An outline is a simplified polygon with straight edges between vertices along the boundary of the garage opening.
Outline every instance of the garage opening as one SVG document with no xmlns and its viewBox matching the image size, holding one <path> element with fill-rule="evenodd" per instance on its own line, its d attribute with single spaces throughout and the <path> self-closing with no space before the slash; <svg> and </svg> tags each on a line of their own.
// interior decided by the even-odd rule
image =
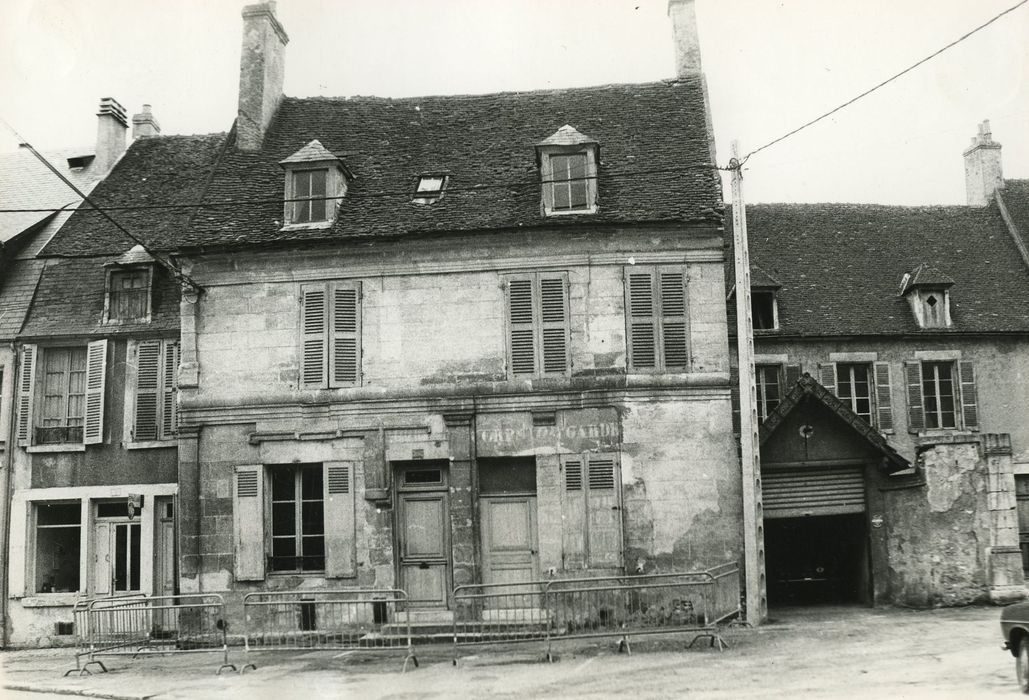
<svg viewBox="0 0 1029 700">
<path fill-rule="evenodd" d="M 828 604 L 869 604 L 871 600 L 871 574 L 863 466 L 857 465 L 762 470 L 767 587 L 769 606 Z"/>
</svg>

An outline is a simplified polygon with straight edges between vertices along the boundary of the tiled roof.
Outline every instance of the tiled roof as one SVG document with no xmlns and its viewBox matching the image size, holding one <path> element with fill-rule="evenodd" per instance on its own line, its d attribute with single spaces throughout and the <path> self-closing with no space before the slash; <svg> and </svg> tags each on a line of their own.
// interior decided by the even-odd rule
<svg viewBox="0 0 1029 700">
<path fill-rule="evenodd" d="M 777 295 L 781 336 L 835 336 L 1010 332 L 1029 332 L 1029 314 L 1021 300 L 1029 299 L 1029 273 L 994 203 L 984 209 L 961 206 L 912 207 L 844 204 L 760 204 L 747 206 L 750 261 L 783 284 Z M 919 330 L 906 299 L 900 295 L 901 277 L 923 263 L 944 271 L 955 281 L 950 290 L 953 328 Z M 725 270 L 730 285 L 733 280 L 731 249 Z M 726 226 L 731 228 L 731 216 L 726 216 Z"/>
<path fill-rule="evenodd" d="M 1007 179 L 1001 195 L 1011 218 L 1024 245 L 1029 249 L 1029 179 Z"/>
<path fill-rule="evenodd" d="M 338 160 L 337 156 L 330 152 L 317 140 L 313 140 L 295 153 L 281 161 L 279 165 L 285 165 L 295 163 L 299 163 L 316 162 Z"/>
<path fill-rule="evenodd" d="M 0 209 L 59 208 L 78 201 L 78 196 L 41 163 L 25 148 L 14 152 L 0 154 Z M 99 179 L 97 173 L 90 167 L 72 169 L 68 167 L 67 158 L 93 152 L 91 148 L 83 149 L 79 148 L 45 152 L 41 154 L 52 164 L 81 189 L 87 189 Z M 47 212 L 20 212 L 16 213 L 0 213 L 0 243 L 6 242 L 49 216 Z"/>
<path fill-rule="evenodd" d="M 918 287 L 929 287 L 933 288 L 950 287 L 954 285 L 954 280 L 947 274 L 923 262 L 915 268 L 907 279 L 901 293 L 905 293 L 911 289 Z"/>
<path fill-rule="evenodd" d="M 194 136 L 162 136 L 136 140 L 129 148 L 108 176 L 96 186 L 91 196 L 100 206 L 147 205 L 195 202 L 199 200 L 226 138 L 225 133 Z M 42 255 L 121 255 L 136 244 L 99 214 L 83 205 L 42 251 Z M 110 211 L 111 215 L 128 230 L 152 247 L 173 248 L 188 225 L 191 208 Z"/>
<path fill-rule="evenodd" d="M 596 140 L 579 132 L 575 128 L 570 125 L 566 124 L 559 129 L 553 134 L 539 143 L 538 146 L 563 146 L 589 144 L 596 144 Z"/>
<path fill-rule="evenodd" d="M 94 336 L 137 335 L 150 332 L 165 333 L 179 329 L 179 292 L 177 284 L 162 268 L 155 268 L 151 323 L 102 324 L 106 275 L 105 265 L 115 260 L 119 256 L 48 259 L 39 283 L 29 316 L 22 332 L 22 338 L 72 336 L 89 335 Z"/>
<path fill-rule="evenodd" d="M 21 330 L 23 322 L 31 304 L 35 290 L 45 263 L 41 260 L 33 259 L 31 260 L 17 260 L 4 271 L 2 288 L 0 286 L 0 342 L 11 342 Z"/>
</svg>

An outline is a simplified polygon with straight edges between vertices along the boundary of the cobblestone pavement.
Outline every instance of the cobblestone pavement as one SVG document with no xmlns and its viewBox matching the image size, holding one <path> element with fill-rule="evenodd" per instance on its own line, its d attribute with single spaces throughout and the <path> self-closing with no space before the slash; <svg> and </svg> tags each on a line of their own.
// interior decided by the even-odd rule
<svg viewBox="0 0 1029 700">
<path fill-rule="evenodd" d="M 684 651 L 681 638 L 634 639 L 631 655 L 618 654 L 612 641 L 569 642 L 559 648 L 556 663 L 542 663 L 542 645 L 474 651 L 466 649 L 455 667 L 449 647 L 419 649 L 420 667 L 401 674 L 402 658 L 317 652 L 255 655 L 258 671 L 215 676 L 220 658 L 212 654 L 109 659 L 109 674 L 62 678 L 63 671 L 74 666 L 71 650 L 29 650 L 0 652 L 4 688 L 116 698 L 217 698 L 255 700 L 262 698 L 379 698 L 395 700 L 422 698 L 594 698 L 598 697 L 689 698 L 987 698 L 1016 696 L 1013 657 L 1000 649 L 999 609 L 987 607 L 925 611 L 820 608 L 773 611 L 771 623 L 755 630 L 731 629 L 725 633 L 731 648 L 723 652 L 708 648 Z M 231 659 L 238 664 L 243 660 L 242 650 L 234 650 Z"/>
</svg>

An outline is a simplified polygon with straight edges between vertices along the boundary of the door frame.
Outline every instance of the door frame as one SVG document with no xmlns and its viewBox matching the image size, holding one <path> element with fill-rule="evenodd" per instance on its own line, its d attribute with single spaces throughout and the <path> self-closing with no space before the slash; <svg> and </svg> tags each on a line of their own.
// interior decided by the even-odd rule
<svg viewBox="0 0 1029 700">
<path fill-rule="evenodd" d="M 438 496 L 442 498 L 443 509 L 442 518 L 443 523 L 442 542 L 444 565 L 444 597 L 442 606 L 417 606 L 416 609 L 435 610 L 452 610 L 453 572 L 452 530 L 450 519 L 450 508 L 449 487 L 450 481 L 449 462 L 445 460 L 417 460 L 415 461 L 391 461 L 393 477 L 395 503 L 393 522 L 393 543 L 395 576 L 398 588 L 404 591 L 403 554 L 403 544 L 400 537 L 403 530 L 404 506 L 405 496 L 417 500 Z M 408 472 L 439 469 L 441 476 L 440 482 L 432 483 L 408 483 L 405 477 Z"/>
</svg>

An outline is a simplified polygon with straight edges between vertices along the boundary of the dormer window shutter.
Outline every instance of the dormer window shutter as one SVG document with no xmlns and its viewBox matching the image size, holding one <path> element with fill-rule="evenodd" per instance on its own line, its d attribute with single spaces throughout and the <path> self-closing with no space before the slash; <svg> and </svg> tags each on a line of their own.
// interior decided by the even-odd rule
<svg viewBox="0 0 1029 700">
<path fill-rule="evenodd" d="M 329 341 L 330 346 L 329 351 L 331 376 L 330 387 L 356 386 L 360 383 L 361 350 L 360 345 L 360 326 L 361 322 L 360 305 L 360 288 L 352 283 L 337 282 L 330 285 L 332 301 L 330 309 L 330 323 L 332 331 Z"/>
<path fill-rule="evenodd" d="M 925 428 L 925 413 L 923 404 L 922 385 L 922 374 L 921 361 L 905 361 L 905 379 L 907 390 L 908 412 L 908 431 L 915 434 Z"/>
<path fill-rule="evenodd" d="M 86 375 L 85 410 L 83 433 L 83 440 L 85 444 L 99 444 L 103 442 L 104 434 L 104 402 L 107 354 L 107 339 L 91 342 L 87 346 Z"/>
<path fill-rule="evenodd" d="M 967 430 L 979 430 L 974 364 L 969 361 L 959 361 L 958 366 L 961 394 L 961 406 L 963 427 Z"/>
<path fill-rule="evenodd" d="M 322 283 L 301 285 L 301 329 L 302 339 L 300 365 L 300 379 L 302 388 L 322 388 L 326 387 L 327 367 L 326 331 L 328 320 L 328 306 L 326 296 L 326 286 Z"/>
<path fill-rule="evenodd" d="M 37 354 L 37 345 L 27 344 L 22 347 L 20 373 L 18 385 L 18 414 L 16 430 L 16 438 L 19 446 L 29 446 L 32 442 L 32 412 L 34 401 L 35 375 Z"/>
</svg>

